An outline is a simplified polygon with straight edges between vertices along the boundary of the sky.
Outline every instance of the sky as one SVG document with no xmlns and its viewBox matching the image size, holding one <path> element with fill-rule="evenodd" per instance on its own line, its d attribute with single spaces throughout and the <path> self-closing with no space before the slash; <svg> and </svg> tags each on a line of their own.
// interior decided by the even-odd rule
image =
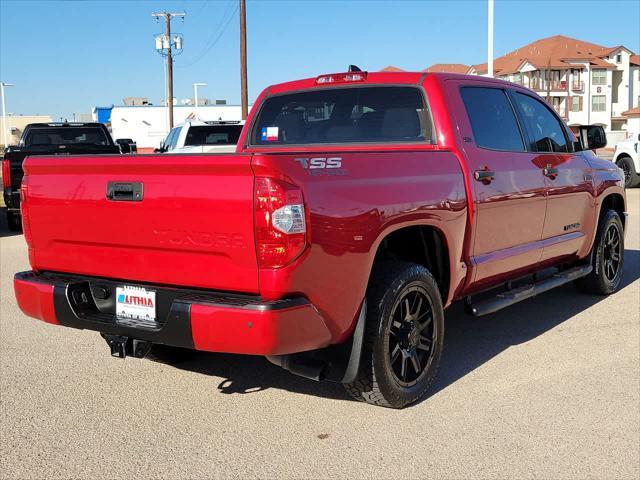
<svg viewBox="0 0 640 480">
<path fill-rule="evenodd" d="M 239 27 L 238 0 L 176 0 L 172 1 L 118 0 L 104 1 L 92 0 L 62 1 L 0 0 L 0 80 L 16 85 L 6 89 L 7 112 L 15 114 L 49 114 L 55 119 L 72 117 L 73 112 L 90 112 L 92 107 L 122 104 L 123 97 L 145 96 L 158 105 L 165 94 L 164 65 L 154 46 L 154 37 L 164 29 L 150 14 L 157 11 L 185 11 L 185 21 L 175 20 L 173 30 L 184 35 L 184 50 L 174 63 L 174 95 L 177 99 L 192 97 L 194 81 L 209 84 L 199 89 L 199 96 L 240 103 Z M 249 101 L 253 101 L 264 87 L 274 83 L 345 70 L 350 63 L 372 72 L 392 64 L 408 70 L 421 70 L 434 63 L 481 63 L 486 61 L 487 0 L 452 1 L 296 0 L 247 0 Z M 495 55 L 499 56 L 538 39 L 560 34 L 606 46 L 624 45 L 636 53 L 640 52 L 640 1 L 588 0 L 495 0 Z"/>
</svg>

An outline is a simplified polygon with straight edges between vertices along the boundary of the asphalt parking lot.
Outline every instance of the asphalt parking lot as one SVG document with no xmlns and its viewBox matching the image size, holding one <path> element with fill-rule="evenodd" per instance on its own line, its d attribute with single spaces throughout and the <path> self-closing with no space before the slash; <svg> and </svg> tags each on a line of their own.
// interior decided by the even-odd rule
<svg viewBox="0 0 640 480">
<path fill-rule="evenodd" d="M 480 320 L 465 316 L 457 305 L 447 312 L 445 354 L 434 389 L 424 401 L 400 412 L 352 402 L 340 385 L 314 382 L 293 376 L 258 357 L 204 354 L 172 364 L 146 360 L 110 358 L 106 345 L 97 333 L 52 326 L 24 317 L 13 299 L 12 274 L 29 268 L 24 240 L 0 226 L 1 280 L 0 355 L 0 478 L 7 478 L 399 478 L 640 478 L 640 188 L 627 192 L 630 214 L 626 240 L 625 275 L 621 291 L 608 298 L 586 296 L 569 285 Z"/>
</svg>

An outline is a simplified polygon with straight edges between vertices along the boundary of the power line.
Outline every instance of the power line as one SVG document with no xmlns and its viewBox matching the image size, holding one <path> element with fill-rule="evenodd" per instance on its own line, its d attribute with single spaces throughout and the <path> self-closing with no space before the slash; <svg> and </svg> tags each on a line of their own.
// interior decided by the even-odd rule
<svg viewBox="0 0 640 480">
<path fill-rule="evenodd" d="M 228 27 L 235 16 L 239 9 L 239 5 L 236 5 L 235 9 L 231 10 L 231 14 L 225 19 L 223 18 L 220 24 L 222 27 L 218 34 L 208 46 L 194 59 L 190 62 L 186 64 L 182 64 L 176 65 L 176 68 L 185 68 L 193 65 L 199 61 L 211 51 L 211 50 L 218 42 L 222 37 Z M 229 2 L 229 6 L 233 5 L 233 0 Z"/>
</svg>

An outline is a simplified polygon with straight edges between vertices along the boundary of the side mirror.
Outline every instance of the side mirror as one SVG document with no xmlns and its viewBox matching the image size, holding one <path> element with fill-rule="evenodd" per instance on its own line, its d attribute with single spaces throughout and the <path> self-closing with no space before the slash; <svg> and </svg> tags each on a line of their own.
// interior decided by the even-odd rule
<svg viewBox="0 0 640 480">
<path fill-rule="evenodd" d="M 607 143 L 606 135 L 603 127 L 594 125 L 580 126 L 580 140 L 584 151 L 585 150 L 593 150 L 605 147 Z"/>
</svg>

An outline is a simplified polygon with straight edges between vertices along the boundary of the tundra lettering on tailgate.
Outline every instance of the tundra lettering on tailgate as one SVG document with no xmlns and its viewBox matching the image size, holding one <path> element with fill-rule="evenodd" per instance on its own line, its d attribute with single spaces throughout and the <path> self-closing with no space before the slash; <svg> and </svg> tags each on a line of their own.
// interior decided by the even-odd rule
<svg viewBox="0 0 640 480">
<path fill-rule="evenodd" d="M 168 244 L 178 246 L 194 246 L 206 248 L 214 247 L 221 248 L 237 248 L 242 249 L 246 248 L 246 243 L 243 235 L 235 233 L 201 232 L 178 230 L 154 230 L 153 232 L 160 244 Z"/>
</svg>

